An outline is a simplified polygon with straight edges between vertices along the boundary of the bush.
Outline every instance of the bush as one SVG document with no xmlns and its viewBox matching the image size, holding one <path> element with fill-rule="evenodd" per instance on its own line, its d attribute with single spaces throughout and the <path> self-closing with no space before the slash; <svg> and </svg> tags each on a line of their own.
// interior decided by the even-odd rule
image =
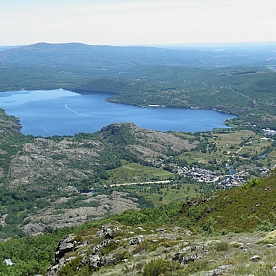
<svg viewBox="0 0 276 276">
<path fill-rule="evenodd" d="M 215 249 L 218 251 L 227 251 L 229 248 L 229 246 L 227 242 L 219 242 L 215 245 Z"/>
<path fill-rule="evenodd" d="M 135 249 L 133 250 L 133 254 L 137 254 L 148 250 L 149 246 L 149 242 L 146 240 L 144 241 L 143 241 L 137 245 Z"/>
<path fill-rule="evenodd" d="M 176 263 L 171 261 L 160 259 L 162 258 L 159 258 L 152 260 L 144 265 L 143 276 L 157 276 L 162 274 L 163 275 L 172 275 L 172 272 L 178 270 L 179 268 L 179 264 Z"/>
<path fill-rule="evenodd" d="M 216 221 L 211 217 L 207 219 L 201 226 L 197 228 L 197 231 L 203 235 L 210 235 L 214 233 L 214 226 L 216 223 Z"/>
</svg>

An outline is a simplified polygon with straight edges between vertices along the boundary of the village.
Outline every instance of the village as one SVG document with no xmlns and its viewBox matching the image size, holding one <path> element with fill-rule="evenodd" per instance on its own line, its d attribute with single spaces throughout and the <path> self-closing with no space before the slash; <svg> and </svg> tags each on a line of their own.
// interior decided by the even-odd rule
<svg viewBox="0 0 276 276">
<path fill-rule="evenodd" d="M 261 130 L 263 130 L 265 135 L 269 135 L 274 136 L 276 135 L 276 130 L 272 130 L 268 128 L 264 129 Z"/>
<path fill-rule="evenodd" d="M 199 182 L 212 183 L 217 183 L 226 187 L 230 188 L 243 185 L 246 182 L 244 177 L 247 173 L 243 171 L 235 173 L 230 171 L 228 175 L 218 175 L 214 172 L 210 170 L 204 169 L 202 169 L 198 167 L 193 167 L 190 169 L 186 167 L 175 166 L 174 171 L 175 172 L 181 175 L 192 178 Z"/>
</svg>

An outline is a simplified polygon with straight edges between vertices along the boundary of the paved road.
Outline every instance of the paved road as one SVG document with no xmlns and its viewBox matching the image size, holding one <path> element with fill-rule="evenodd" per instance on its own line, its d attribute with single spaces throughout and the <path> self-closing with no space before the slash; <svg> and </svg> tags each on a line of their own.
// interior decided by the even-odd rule
<svg viewBox="0 0 276 276">
<path fill-rule="evenodd" d="M 129 183 L 124 183 L 112 184 L 110 185 L 111 187 L 122 186 L 134 185 L 138 185 L 139 183 L 139 185 L 154 184 L 164 184 L 169 183 L 172 181 L 170 180 L 165 180 L 161 181 L 157 181 L 145 182 Z"/>
</svg>

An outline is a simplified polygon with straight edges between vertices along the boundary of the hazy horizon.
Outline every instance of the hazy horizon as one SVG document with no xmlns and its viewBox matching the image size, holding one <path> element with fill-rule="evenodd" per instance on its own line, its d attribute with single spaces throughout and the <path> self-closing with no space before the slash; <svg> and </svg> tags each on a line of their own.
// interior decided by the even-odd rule
<svg viewBox="0 0 276 276">
<path fill-rule="evenodd" d="M 90 46 L 96 46 L 127 47 L 164 47 L 168 46 L 177 48 L 180 47 L 198 47 L 203 46 L 201 47 L 207 46 L 205 47 L 212 46 L 216 46 L 245 45 L 243 46 L 250 45 L 268 45 L 275 44 L 276 46 L 276 41 L 271 41 L 259 42 L 255 41 L 241 42 L 231 42 L 227 43 L 223 42 L 216 42 L 198 43 L 194 43 L 172 44 L 132 44 L 126 45 L 98 44 L 92 44 L 84 43 L 79 41 L 57 42 L 58 43 L 43 41 L 39 41 L 32 43 L 28 44 L 14 45 L 0 45 L 1 48 L 9 48 L 20 47 L 38 44 L 49 44 L 53 45 L 64 44 L 82 44 Z"/>
<path fill-rule="evenodd" d="M 115 46 L 148 45 L 173 45 L 219 43 L 269 42 L 276 41 L 276 35 L 274 28 L 276 21 L 276 16 L 274 11 L 275 1 L 271 0 L 186 0 L 150 0 L 146 1 L 130 0 L 66 0 L 54 1 L 30 0 L 20 1 L 22 0 L 0 1 L 1 14 L 0 24 L 5 27 L 0 28 L 0 45 L 14 46 L 34 44 L 38 42 L 57 43 L 63 43 L 78 42 L 91 45 L 111 45 Z"/>
</svg>

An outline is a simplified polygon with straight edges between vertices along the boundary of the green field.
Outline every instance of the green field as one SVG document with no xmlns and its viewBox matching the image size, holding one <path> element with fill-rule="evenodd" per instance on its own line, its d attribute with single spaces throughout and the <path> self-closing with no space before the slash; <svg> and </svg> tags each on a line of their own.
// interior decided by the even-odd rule
<svg viewBox="0 0 276 276">
<path fill-rule="evenodd" d="M 109 171 L 109 179 L 111 179 L 106 182 L 109 184 L 137 183 L 144 182 L 153 181 L 157 181 L 169 179 L 174 179 L 174 174 L 160 168 L 157 168 L 145 166 L 142 165 L 137 163 L 129 163 L 125 161 L 122 161 L 122 166 L 113 170 Z M 112 180 L 111 182 L 109 181 Z"/>
<path fill-rule="evenodd" d="M 135 163 L 129 163 L 125 161 L 122 161 L 123 165 L 120 167 L 109 171 L 109 179 L 104 183 L 112 186 L 112 189 L 127 192 L 134 193 L 152 202 L 156 207 L 165 204 L 173 203 L 178 201 L 182 202 L 199 195 L 202 191 L 199 185 L 190 184 L 184 179 L 175 179 L 175 174 L 159 168 L 148 167 Z M 158 183 L 161 181 L 165 181 L 170 179 L 171 183 Z M 150 184 L 146 182 L 157 182 Z"/>
<path fill-rule="evenodd" d="M 242 166 L 246 165 L 250 166 L 252 170 L 258 170 L 259 167 L 267 167 L 272 168 L 276 163 L 276 159 L 275 144 L 274 140 L 264 136 L 262 132 L 256 132 L 252 130 L 241 130 L 229 129 L 224 132 L 217 130 L 210 132 L 197 134 L 196 140 L 197 148 L 189 152 L 185 152 L 177 157 L 181 160 L 184 160 L 190 164 L 204 165 L 210 168 L 218 170 L 223 174 L 225 171 L 225 164 L 238 170 L 243 170 Z"/>
</svg>

